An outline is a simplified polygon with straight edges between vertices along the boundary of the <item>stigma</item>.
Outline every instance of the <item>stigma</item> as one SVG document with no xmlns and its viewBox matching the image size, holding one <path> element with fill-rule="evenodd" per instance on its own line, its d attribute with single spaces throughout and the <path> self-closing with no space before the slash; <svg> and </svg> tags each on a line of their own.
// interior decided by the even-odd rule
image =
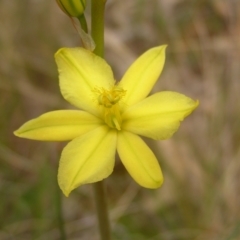
<svg viewBox="0 0 240 240">
<path fill-rule="evenodd" d="M 96 94 L 97 96 L 97 100 L 98 104 L 102 109 L 103 118 L 105 122 L 109 127 L 114 128 L 118 130 L 121 130 L 121 123 L 122 121 L 120 112 L 120 108 L 119 104 L 122 99 L 125 95 L 126 94 L 126 90 L 125 90 L 120 87 L 116 85 L 115 85 L 108 89 L 102 88 L 96 88 L 93 90 Z"/>
</svg>

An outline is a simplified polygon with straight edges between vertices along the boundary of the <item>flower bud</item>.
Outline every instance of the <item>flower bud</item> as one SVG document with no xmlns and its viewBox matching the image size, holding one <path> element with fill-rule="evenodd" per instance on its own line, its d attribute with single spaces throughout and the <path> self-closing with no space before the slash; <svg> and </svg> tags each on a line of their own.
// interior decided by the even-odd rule
<svg viewBox="0 0 240 240">
<path fill-rule="evenodd" d="M 86 0 L 56 0 L 57 2 L 57 3 L 63 12 L 67 14 L 68 16 L 73 17 L 80 17 L 84 12 L 86 5 Z"/>
</svg>

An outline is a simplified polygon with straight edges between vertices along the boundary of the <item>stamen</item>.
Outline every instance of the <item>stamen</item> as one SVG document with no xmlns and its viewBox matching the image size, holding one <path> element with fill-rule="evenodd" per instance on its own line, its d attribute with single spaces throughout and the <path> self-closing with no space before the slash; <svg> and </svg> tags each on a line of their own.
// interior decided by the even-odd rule
<svg viewBox="0 0 240 240">
<path fill-rule="evenodd" d="M 116 128 L 117 130 L 121 130 L 121 119 L 119 103 L 126 93 L 126 91 L 120 87 L 116 85 L 115 85 L 109 89 L 99 88 L 100 89 L 95 88 L 93 91 L 98 95 L 97 100 L 99 105 L 102 106 L 103 112 L 103 116 L 104 120 L 108 126 L 112 128 Z"/>
<path fill-rule="evenodd" d="M 119 123 L 115 117 L 113 117 L 113 122 L 115 126 L 115 127 L 117 130 L 121 130 L 121 127 Z"/>
</svg>

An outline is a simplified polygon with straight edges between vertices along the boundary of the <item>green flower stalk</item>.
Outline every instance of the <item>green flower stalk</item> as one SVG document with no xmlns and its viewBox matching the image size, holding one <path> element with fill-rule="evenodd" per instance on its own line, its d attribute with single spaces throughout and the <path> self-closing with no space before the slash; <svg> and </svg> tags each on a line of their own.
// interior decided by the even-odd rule
<svg viewBox="0 0 240 240">
<path fill-rule="evenodd" d="M 86 0 L 56 0 L 59 6 L 64 13 L 71 17 L 75 17 L 79 18 L 84 12 L 86 5 Z"/>
<path fill-rule="evenodd" d="M 58 174 L 59 186 L 67 197 L 72 190 L 83 184 L 98 182 L 109 176 L 113 172 L 116 150 L 124 166 L 135 181 L 141 186 L 154 189 L 160 187 L 163 182 L 163 176 L 158 162 L 152 151 L 138 135 L 158 140 L 169 139 L 178 129 L 182 120 L 187 116 L 198 106 L 198 102 L 182 94 L 169 91 L 164 91 L 148 96 L 159 77 L 165 61 L 165 46 L 160 46 L 148 50 L 133 63 L 124 75 L 120 82 L 116 83 L 111 69 L 104 59 L 99 57 L 90 51 L 83 48 L 62 48 L 54 55 L 58 66 L 61 92 L 64 98 L 73 105 L 82 110 L 59 110 L 46 113 L 37 118 L 27 122 L 14 132 L 16 136 L 37 140 L 48 141 L 61 141 L 72 140 L 64 149 L 61 156 Z"/>
</svg>

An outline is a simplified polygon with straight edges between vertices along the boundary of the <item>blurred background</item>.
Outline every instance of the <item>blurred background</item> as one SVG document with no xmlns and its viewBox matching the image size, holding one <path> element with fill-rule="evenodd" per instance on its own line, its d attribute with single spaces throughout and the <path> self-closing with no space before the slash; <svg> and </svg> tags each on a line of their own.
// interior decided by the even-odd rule
<svg viewBox="0 0 240 240">
<path fill-rule="evenodd" d="M 127 68 L 138 56 L 149 48 L 163 44 L 168 44 L 166 63 L 161 77 L 153 91 L 170 90 L 180 92 L 192 98 L 200 100 L 200 105 L 182 124 L 178 132 L 170 140 L 154 142 L 146 139 L 158 158 L 166 180 L 160 189 L 150 190 L 142 188 L 135 183 L 118 160 L 113 174 L 106 180 L 108 201 L 114 240 L 236 240 L 240 238 L 240 82 L 240 0 L 132 0 L 128 1 L 108 0 L 106 8 L 106 58 L 114 70 L 116 79 L 120 79 Z M 98 240 L 98 231 L 95 216 L 92 185 L 85 185 L 72 192 L 69 198 L 64 197 L 58 188 L 56 180 L 59 157 L 66 143 L 45 143 L 16 138 L 12 132 L 28 120 L 48 111 L 70 107 L 62 97 L 59 91 L 57 69 L 52 55 L 61 47 L 74 47 L 80 45 L 80 40 L 69 19 L 59 9 L 54 0 L 0 0 L 0 197 L 0 240 L 55 240 L 60 239 L 59 227 L 61 220 L 59 209 L 62 208 L 63 223 L 69 240 Z M 88 1 L 87 17 L 89 21 L 89 2 Z"/>
</svg>

